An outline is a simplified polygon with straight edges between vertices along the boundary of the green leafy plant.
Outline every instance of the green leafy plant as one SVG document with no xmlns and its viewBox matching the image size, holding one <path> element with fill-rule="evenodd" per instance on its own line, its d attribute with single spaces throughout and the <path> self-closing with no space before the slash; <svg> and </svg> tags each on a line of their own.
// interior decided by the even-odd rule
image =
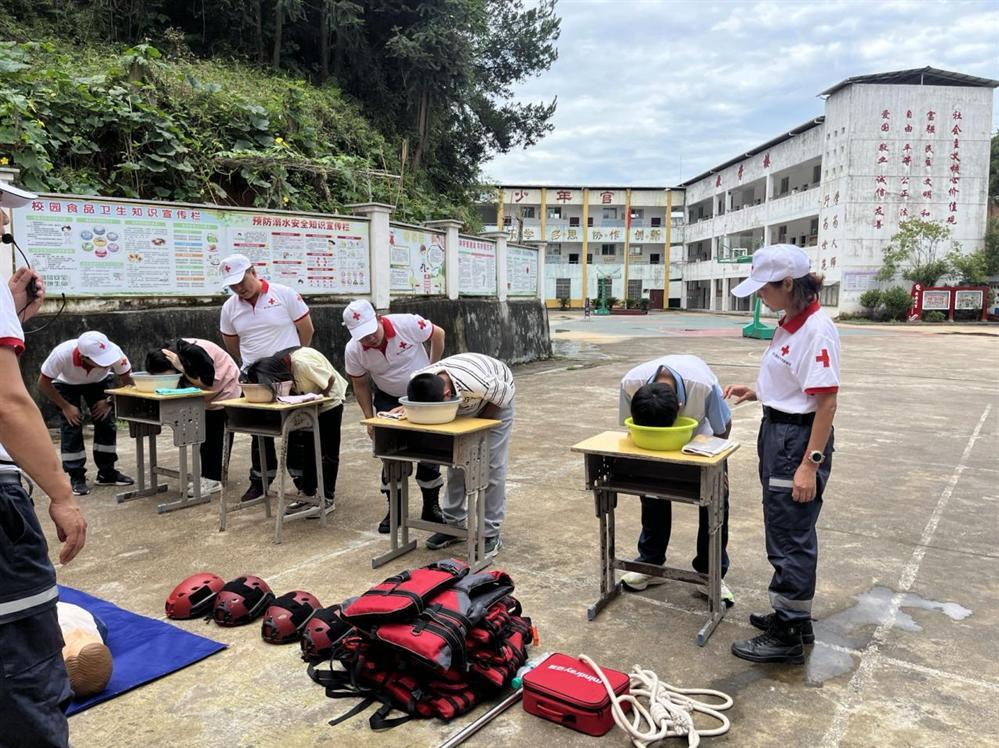
<svg viewBox="0 0 999 748">
<path fill-rule="evenodd" d="M 943 311 L 937 310 L 930 310 L 930 311 L 923 312 L 922 320 L 929 323 L 939 323 L 947 321 L 947 315 Z"/>
<path fill-rule="evenodd" d="M 949 273 L 950 265 L 947 260 L 938 256 L 950 237 L 950 230 L 942 223 L 923 220 L 919 218 L 910 218 L 900 223 L 898 232 L 892 236 L 883 251 L 883 263 L 876 277 L 882 281 L 892 281 L 898 276 L 910 281 L 927 287 L 935 285 L 941 278 Z M 953 251 L 959 251 L 959 245 L 955 242 L 950 242 Z"/>
<path fill-rule="evenodd" d="M 865 310 L 869 317 L 882 304 L 883 292 L 879 289 L 869 289 L 861 294 L 858 300 L 861 308 Z"/>
<path fill-rule="evenodd" d="M 906 319 L 908 313 L 912 306 L 913 302 L 910 292 L 903 288 L 899 287 L 894 287 L 883 291 L 881 302 L 888 320 L 902 321 Z"/>
<path fill-rule="evenodd" d="M 560 310 L 568 310 L 570 306 L 570 297 L 559 297 L 558 301 L 560 305 Z"/>
</svg>

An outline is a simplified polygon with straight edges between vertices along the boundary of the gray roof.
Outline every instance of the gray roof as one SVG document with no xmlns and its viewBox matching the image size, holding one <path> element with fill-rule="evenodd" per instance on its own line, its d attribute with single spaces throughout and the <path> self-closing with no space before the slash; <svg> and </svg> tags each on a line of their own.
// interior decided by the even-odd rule
<svg viewBox="0 0 999 748">
<path fill-rule="evenodd" d="M 819 96 L 828 96 L 848 86 L 856 84 L 884 84 L 983 87 L 994 88 L 999 87 L 999 81 L 977 77 L 930 67 L 920 68 L 850 77 L 820 93 Z"/>
</svg>

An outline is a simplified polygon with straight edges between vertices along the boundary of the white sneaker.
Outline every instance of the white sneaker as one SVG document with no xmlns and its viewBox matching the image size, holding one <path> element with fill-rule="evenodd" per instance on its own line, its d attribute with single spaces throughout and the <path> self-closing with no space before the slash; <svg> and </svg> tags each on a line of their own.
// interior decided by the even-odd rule
<svg viewBox="0 0 999 748">
<path fill-rule="evenodd" d="M 734 593 L 727 586 L 722 579 L 720 587 L 721 599 L 728 608 L 733 607 L 735 603 Z M 705 597 L 709 597 L 706 585 L 705 586 L 698 587 L 698 593 Z"/>
<path fill-rule="evenodd" d="M 650 586 L 665 584 L 668 580 L 664 578 L 650 575 L 638 572 L 628 572 L 622 576 L 621 580 L 625 587 L 632 591 L 641 591 Z"/>
<path fill-rule="evenodd" d="M 221 482 L 213 479 L 202 478 L 200 486 L 201 494 L 202 497 L 208 496 L 212 493 L 221 491 L 222 487 Z M 192 499 L 194 495 L 194 490 L 193 483 L 189 483 L 187 489 L 187 496 Z"/>
</svg>

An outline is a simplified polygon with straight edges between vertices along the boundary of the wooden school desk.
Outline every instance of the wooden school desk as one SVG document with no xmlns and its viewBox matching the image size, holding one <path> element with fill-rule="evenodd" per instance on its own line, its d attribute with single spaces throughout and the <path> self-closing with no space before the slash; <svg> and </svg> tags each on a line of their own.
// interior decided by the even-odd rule
<svg viewBox="0 0 999 748">
<path fill-rule="evenodd" d="M 181 497 L 178 501 L 158 504 L 157 511 L 162 513 L 206 503 L 211 499 L 201 495 L 200 444 L 205 440 L 205 397 L 211 393 L 202 390 L 196 393 L 160 395 L 153 392 L 141 391 L 132 386 L 106 390 L 114 399 L 114 416 L 129 423 L 129 436 L 135 439 L 137 466 L 137 487 L 115 495 L 118 503 L 159 493 L 168 490 L 167 483 L 159 484 L 156 475 L 178 478 Z M 163 425 L 172 428 L 174 445 L 179 448 L 179 471 L 157 465 L 156 437 L 161 433 Z M 146 484 L 145 460 L 143 439 L 148 439 L 149 453 L 148 488 Z M 193 483 L 193 497 L 187 497 L 187 484 Z M 187 450 L 191 450 L 191 469 L 188 471 Z"/>
<path fill-rule="evenodd" d="M 320 407 L 333 402 L 333 398 L 325 397 L 301 403 L 283 403 L 279 402 L 253 403 L 243 397 L 219 402 L 226 411 L 225 444 L 222 478 L 223 488 L 220 503 L 220 532 L 226 529 L 228 513 L 264 504 L 266 518 L 272 517 L 263 437 L 281 437 L 281 449 L 277 456 L 278 485 L 274 543 L 282 543 L 283 522 L 319 515 L 321 526 L 325 527 L 327 514 L 332 510 L 323 508 L 324 482 L 319 424 Z M 289 434 L 298 430 L 312 430 L 316 465 L 317 489 L 315 497 L 294 496 L 294 500 L 315 505 L 285 516 L 286 488 L 286 465 Z M 229 506 L 227 501 L 228 473 L 231 449 L 230 434 L 241 433 L 257 436 L 264 495 L 257 499 Z"/>
<path fill-rule="evenodd" d="M 648 450 L 635 446 L 627 432 L 607 431 L 573 445 L 572 451 L 584 454 L 587 488 L 593 490 L 600 537 L 600 597 L 586 612 L 590 621 L 622 590 L 622 583 L 615 581 L 615 569 L 640 572 L 654 576 L 708 587 L 709 619 L 697 634 L 697 643 L 703 646 L 727 611 L 721 597 L 721 531 L 724 515 L 724 477 L 727 458 L 740 446 L 736 443 L 720 455 L 709 457 L 685 454 L 679 451 L 668 452 Z M 615 557 L 615 511 L 618 494 L 653 497 L 657 499 L 706 506 L 709 513 L 709 570 L 706 576 L 693 571 L 621 559 Z"/>
<path fill-rule="evenodd" d="M 386 462 L 389 489 L 390 551 L 372 560 L 372 567 L 376 568 L 416 548 L 417 540 L 409 540 L 409 529 L 416 529 L 444 533 L 466 540 L 469 565 L 474 572 L 488 565 L 484 550 L 485 492 L 489 479 L 489 454 L 488 431 L 501 423 L 496 420 L 460 416 L 450 423 L 435 425 L 416 424 L 405 420 L 376 417 L 363 420 L 363 424 L 374 428 L 373 454 Z M 410 517 L 408 503 L 408 476 L 413 472 L 413 463 L 428 462 L 464 472 L 468 530 L 452 526 Z"/>
</svg>

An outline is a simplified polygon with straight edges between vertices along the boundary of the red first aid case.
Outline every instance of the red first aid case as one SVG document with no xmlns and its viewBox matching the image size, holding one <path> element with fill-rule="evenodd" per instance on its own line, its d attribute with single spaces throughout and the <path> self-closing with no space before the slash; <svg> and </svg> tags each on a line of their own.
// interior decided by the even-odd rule
<svg viewBox="0 0 999 748">
<path fill-rule="evenodd" d="M 528 713 L 592 736 L 603 736 L 614 727 L 610 697 L 600 679 L 588 665 L 573 657 L 560 653 L 554 653 L 523 676 L 523 707 Z M 602 668 L 617 696 L 628 694 L 630 678 L 627 674 L 619 671 Z M 623 704 L 624 710 L 630 712 L 630 704 Z"/>
</svg>

